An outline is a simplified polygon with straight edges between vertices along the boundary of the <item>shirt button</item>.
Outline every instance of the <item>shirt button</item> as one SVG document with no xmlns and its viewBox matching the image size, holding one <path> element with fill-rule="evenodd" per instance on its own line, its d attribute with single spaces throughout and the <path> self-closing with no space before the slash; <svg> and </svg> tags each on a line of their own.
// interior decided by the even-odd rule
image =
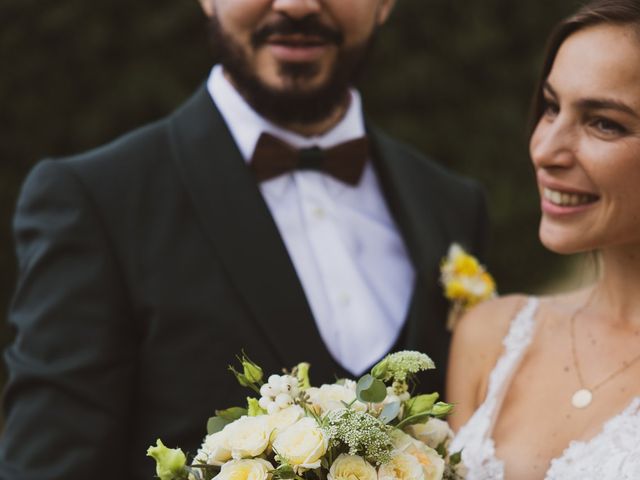
<svg viewBox="0 0 640 480">
<path fill-rule="evenodd" d="M 338 300 L 339 304 L 343 307 L 347 307 L 350 303 L 351 301 L 351 297 L 347 292 L 343 292 L 339 295 Z"/>
<path fill-rule="evenodd" d="M 325 209 L 321 207 L 315 207 L 313 210 L 313 214 L 315 218 L 319 220 L 324 219 L 324 218 L 326 214 Z"/>
</svg>

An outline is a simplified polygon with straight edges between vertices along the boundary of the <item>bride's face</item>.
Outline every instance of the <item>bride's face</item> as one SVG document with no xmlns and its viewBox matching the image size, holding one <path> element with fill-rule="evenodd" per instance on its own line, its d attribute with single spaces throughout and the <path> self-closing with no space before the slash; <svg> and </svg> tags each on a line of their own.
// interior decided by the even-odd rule
<svg viewBox="0 0 640 480">
<path fill-rule="evenodd" d="M 545 110 L 537 125 L 530 142 L 530 152 L 536 172 L 542 207 L 540 238 L 549 249 L 561 253 L 571 253 L 624 245 L 640 245 L 640 37 L 630 27 L 599 25 L 578 31 L 567 38 L 558 52 L 544 88 Z"/>
</svg>

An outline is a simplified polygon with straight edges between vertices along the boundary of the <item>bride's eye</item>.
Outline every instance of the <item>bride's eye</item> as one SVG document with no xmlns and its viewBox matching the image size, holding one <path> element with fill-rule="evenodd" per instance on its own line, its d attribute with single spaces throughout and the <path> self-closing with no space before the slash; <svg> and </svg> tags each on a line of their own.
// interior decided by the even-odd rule
<svg viewBox="0 0 640 480">
<path fill-rule="evenodd" d="M 545 96 L 543 99 L 543 114 L 545 117 L 554 118 L 558 114 L 560 109 L 558 103 L 550 97 Z"/>
<path fill-rule="evenodd" d="M 600 117 L 596 117 L 591 120 L 590 125 L 602 134 L 610 136 L 618 136 L 626 134 L 628 132 L 626 128 L 619 124 L 619 123 L 606 118 Z"/>
</svg>

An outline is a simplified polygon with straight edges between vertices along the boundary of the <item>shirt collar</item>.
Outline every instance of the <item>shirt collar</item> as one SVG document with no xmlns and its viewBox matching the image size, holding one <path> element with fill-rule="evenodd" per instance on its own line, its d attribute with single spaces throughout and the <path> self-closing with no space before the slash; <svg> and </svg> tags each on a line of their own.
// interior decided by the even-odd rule
<svg viewBox="0 0 640 480">
<path fill-rule="evenodd" d="M 365 131 L 360 94 L 354 89 L 350 89 L 350 104 L 344 116 L 333 128 L 321 135 L 308 137 L 289 131 L 271 122 L 257 113 L 245 100 L 223 74 L 223 69 L 221 65 L 215 65 L 212 69 L 207 82 L 208 91 L 224 119 L 245 161 L 249 162 L 261 133 L 267 132 L 298 148 L 308 147 L 316 145 L 322 148 L 329 148 L 337 144 L 365 135 Z"/>
</svg>

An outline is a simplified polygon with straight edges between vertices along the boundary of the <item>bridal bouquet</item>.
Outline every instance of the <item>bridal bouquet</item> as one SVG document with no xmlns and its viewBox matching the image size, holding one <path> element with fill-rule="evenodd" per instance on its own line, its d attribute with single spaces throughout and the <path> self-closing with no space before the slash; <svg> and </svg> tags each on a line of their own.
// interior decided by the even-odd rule
<svg viewBox="0 0 640 480">
<path fill-rule="evenodd" d="M 459 453 L 451 454 L 446 450 L 453 433 L 442 418 L 453 409 L 450 404 L 438 401 L 438 393 L 411 395 L 416 373 L 436 367 L 427 355 L 412 350 L 389 354 L 358 381 L 344 380 L 315 387 L 309 382 L 309 364 L 302 363 L 281 375 L 270 375 L 265 383 L 262 369 L 244 355 L 239 359 L 240 369 L 230 368 L 240 384 L 252 390 L 256 396 L 247 397 L 247 406 L 219 410 L 207 423 L 208 434 L 194 458 L 189 462 L 182 450 L 166 448 L 160 440 L 146 452 L 155 459 L 157 477 L 163 480 L 426 480 L 457 480 L 465 478 Z"/>
</svg>

